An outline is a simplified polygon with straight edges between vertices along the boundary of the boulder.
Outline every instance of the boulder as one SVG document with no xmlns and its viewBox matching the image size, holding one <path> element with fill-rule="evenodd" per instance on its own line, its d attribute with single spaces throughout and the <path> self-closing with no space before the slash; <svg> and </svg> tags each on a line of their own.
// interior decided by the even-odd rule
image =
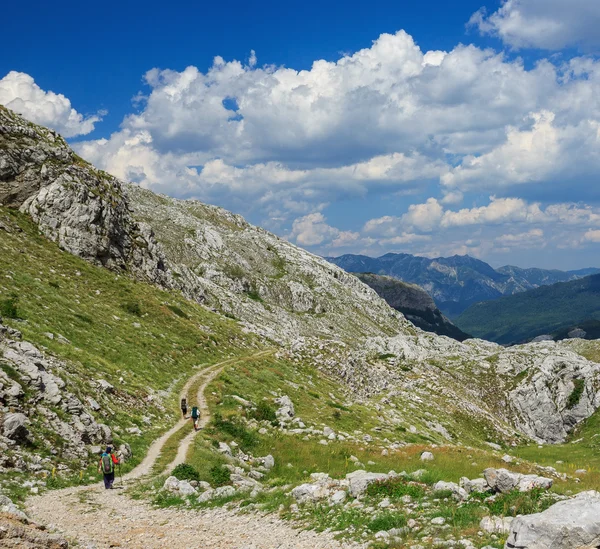
<svg viewBox="0 0 600 549">
<path fill-rule="evenodd" d="M 485 479 L 490 487 L 497 492 L 507 493 L 517 489 L 521 492 L 531 491 L 535 488 L 549 489 L 553 483 L 552 479 L 547 478 L 534 475 L 526 475 L 509 471 L 506 469 L 499 469 L 489 468 L 484 471 Z"/>
<path fill-rule="evenodd" d="M 367 488 L 370 484 L 388 479 L 388 475 L 384 473 L 370 473 L 363 470 L 357 470 L 346 475 L 346 478 L 349 482 L 349 492 L 352 497 L 360 497 L 366 492 Z"/>
<path fill-rule="evenodd" d="M 171 476 L 166 479 L 162 489 L 173 493 L 178 491 L 180 481 L 175 476 Z"/>
<path fill-rule="evenodd" d="M 271 470 L 275 465 L 275 461 L 272 455 L 267 455 L 266 457 L 262 458 L 262 462 L 264 467 L 268 470 Z"/>
<path fill-rule="evenodd" d="M 9 439 L 22 442 L 26 440 L 29 434 L 27 426 L 28 420 L 24 414 L 20 413 L 7 413 L 4 419 L 3 426 L 3 435 Z"/>
<path fill-rule="evenodd" d="M 425 451 L 427 452 L 423 452 L 420 457 L 421 461 L 430 461 L 434 460 L 434 455 L 430 452 Z"/>
<path fill-rule="evenodd" d="M 574 498 L 557 503 L 542 513 L 517 517 L 513 521 L 510 528 L 510 533 L 504 549 L 588 549 L 600 546 L 600 493 L 593 491 L 587 491 L 579 494 Z"/>
<path fill-rule="evenodd" d="M 458 500 L 464 500 L 468 498 L 468 494 L 466 490 L 457 484 L 452 482 L 438 481 L 433 487 L 433 491 L 451 491 L 454 498 Z"/>
<path fill-rule="evenodd" d="M 25 520 L 29 520 L 25 513 L 18 508 L 8 497 L 4 495 L 0 495 L 0 513 L 6 513 L 14 516 L 20 519 Z M 0 530 L 0 539 L 2 539 L 2 533 Z"/>
<path fill-rule="evenodd" d="M 471 479 L 471 480 L 466 477 L 462 477 L 460 480 L 460 486 L 465 489 L 467 493 L 484 493 L 492 490 L 485 478 Z"/>
<path fill-rule="evenodd" d="M 280 421 L 288 421 L 295 416 L 295 411 L 294 406 L 291 400 L 288 396 L 285 395 L 276 399 L 275 402 L 280 405 L 279 409 L 275 412 L 277 417 Z"/>
<path fill-rule="evenodd" d="M 294 488 L 291 493 L 298 503 L 314 502 L 329 497 L 329 491 L 325 485 L 305 483 Z"/>
<path fill-rule="evenodd" d="M 178 489 L 178 493 L 179 495 L 184 497 L 196 494 L 197 492 L 195 488 L 186 480 L 183 480 L 179 481 Z"/>
</svg>

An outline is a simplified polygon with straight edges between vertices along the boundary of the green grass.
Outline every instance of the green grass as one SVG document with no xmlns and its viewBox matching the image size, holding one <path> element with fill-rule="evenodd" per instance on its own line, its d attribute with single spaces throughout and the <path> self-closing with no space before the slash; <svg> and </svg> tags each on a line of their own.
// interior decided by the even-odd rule
<svg viewBox="0 0 600 549">
<path fill-rule="evenodd" d="M 87 395 L 92 395 L 103 408 L 95 415 L 97 421 L 121 430 L 115 432 L 115 443 L 128 442 L 132 447 L 134 456 L 123 471 L 140 462 L 149 444 L 177 420 L 179 407 L 178 396 L 181 387 L 199 364 L 212 364 L 230 356 L 243 355 L 260 347 L 254 337 L 241 331 L 238 324 L 185 299 L 176 292 L 167 292 L 86 262 L 61 250 L 42 236 L 29 218 L 15 211 L 0 207 L 0 221 L 16 230 L 0 231 L 0 302 L 5 323 L 21 331 L 23 338 L 65 362 L 65 368 L 54 371 L 67 383 L 66 389 L 85 403 Z M 66 464 L 70 470 L 60 475 L 78 482 L 81 474 L 86 479 L 95 459 L 81 461 L 64 459 L 60 453 L 64 442 L 34 418 L 33 434 L 43 433 L 49 444 L 60 450 L 57 457 L 47 454 L 40 435 L 34 442 L 37 454 L 52 458 L 48 468 L 56 461 Z M 115 387 L 114 393 L 99 393 L 95 385 L 96 379 L 105 379 Z M 136 426 L 142 430 L 142 436 L 129 436 L 124 429 Z M 15 372 L 10 373 L 24 386 L 27 394 L 27 385 Z M 8 372 L 8 366 L 0 362 L 0 368 Z M 9 301 L 17 309 L 7 310 Z M 61 408 L 51 406 L 60 416 Z M 55 334 L 52 340 L 47 333 Z"/>
</svg>

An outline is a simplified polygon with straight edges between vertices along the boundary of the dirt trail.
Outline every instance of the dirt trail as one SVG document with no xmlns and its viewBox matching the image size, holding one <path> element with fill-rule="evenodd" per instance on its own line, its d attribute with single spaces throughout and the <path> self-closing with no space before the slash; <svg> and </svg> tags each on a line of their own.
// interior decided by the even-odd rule
<svg viewBox="0 0 600 549">
<path fill-rule="evenodd" d="M 334 549 L 354 548 L 359 546 L 338 542 L 329 534 L 296 530 L 273 515 L 246 514 L 242 515 L 223 509 L 197 511 L 178 508 L 158 509 L 143 501 L 132 500 L 122 490 L 104 490 L 102 483 L 90 486 L 69 488 L 50 492 L 27 499 L 26 510 L 30 517 L 67 537 L 78 541 L 80 547 L 95 549 L 118 547 L 130 549 L 157 549 L 177 547 L 188 549 Z M 198 405 L 201 411 L 201 428 L 210 421 L 210 413 L 204 392 L 209 384 L 226 366 L 244 360 L 256 359 L 271 352 L 264 351 L 251 356 L 231 359 L 210 366 L 191 377 L 182 390 L 182 397 L 186 396 L 195 382 L 202 379 L 198 392 Z M 129 484 L 150 472 L 167 440 L 190 420 L 181 419 L 176 425 L 153 443 L 143 461 L 123 479 Z M 181 441 L 176 458 L 168 467 L 167 472 L 184 461 L 196 433 L 192 432 Z"/>
</svg>

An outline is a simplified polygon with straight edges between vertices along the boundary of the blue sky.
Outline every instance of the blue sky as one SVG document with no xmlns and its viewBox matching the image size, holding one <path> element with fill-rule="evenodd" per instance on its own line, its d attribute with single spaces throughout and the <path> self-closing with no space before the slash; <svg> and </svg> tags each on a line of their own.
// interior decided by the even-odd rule
<svg viewBox="0 0 600 549">
<path fill-rule="evenodd" d="M 0 101 L 31 119 L 58 129 L 86 159 L 120 177 L 175 197 L 199 199 L 225 207 L 319 254 L 406 252 L 430 256 L 468 253 L 492 263 L 564 268 L 600 265 L 600 35 L 600 3 L 595 0 L 464 0 L 455 2 L 279 2 L 202 4 L 139 2 L 106 2 L 100 7 L 73 2 L 14 4 L 4 7 L 5 24 L 0 62 Z"/>
</svg>

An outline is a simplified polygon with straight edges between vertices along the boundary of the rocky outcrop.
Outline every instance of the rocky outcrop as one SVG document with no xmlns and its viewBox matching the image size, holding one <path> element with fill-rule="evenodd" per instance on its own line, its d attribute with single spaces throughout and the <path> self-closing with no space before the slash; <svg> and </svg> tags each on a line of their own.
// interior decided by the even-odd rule
<svg viewBox="0 0 600 549">
<path fill-rule="evenodd" d="M 542 513 L 517 517 L 511 524 L 509 537 L 504 549 L 588 549 L 600 546 L 600 493 L 591 491 L 581 493 L 569 500 L 558 502 Z"/>
<path fill-rule="evenodd" d="M 135 222 L 132 218 L 120 182 L 112 176 L 94 168 L 79 158 L 55 132 L 30 123 L 8 109 L 0 106 L 0 205 L 18 208 L 30 215 L 44 234 L 69 252 L 111 269 L 127 271 L 142 279 L 171 288 L 173 283 L 165 264 L 161 251 L 154 240 L 150 229 Z"/>
<path fill-rule="evenodd" d="M 45 458 L 45 463 L 35 455 L 35 446 L 57 453 L 52 444 L 43 433 L 51 432 L 62 441 L 60 456 L 63 460 L 80 459 L 86 461 L 91 448 L 112 441 L 112 434 L 109 426 L 96 422 L 91 412 L 78 397 L 71 393 L 59 373 L 65 374 L 67 367 L 63 362 L 46 355 L 31 343 L 20 340 L 20 333 L 3 325 L 0 317 L 0 364 L 9 370 L 0 367 L 0 447 L 3 451 L 0 468 L 37 471 L 49 466 L 50 458 Z"/>
<path fill-rule="evenodd" d="M 551 488 L 553 483 L 552 479 L 547 478 L 535 475 L 528 475 L 512 472 L 505 469 L 499 469 L 489 468 L 484 471 L 484 477 L 491 490 L 502 493 L 508 493 L 517 490 L 521 492 L 528 492 L 534 489 L 539 488 L 547 490 Z"/>
<path fill-rule="evenodd" d="M 427 292 L 422 288 L 414 284 L 403 282 L 393 277 L 378 275 L 371 273 L 354 273 L 358 278 L 373 289 L 393 308 L 401 313 L 416 326 L 426 331 L 454 338 L 460 342 L 471 337 L 462 331 L 443 315 Z"/>
<path fill-rule="evenodd" d="M 516 373 L 525 378 L 508 395 L 509 402 L 515 413 L 515 420 L 517 427 L 536 441 L 553 443 L 563 441 L 574 426 L 590 416 L 600 405 L 600 365 L 591 362 L 554 344 L 543 342 L 518 349 L 502 358 L 501 368 L 512 357 L 510 368 L 518 367 L 520 361 L 530 363 L 521 366 Z M 525 350 L 531 352 L 527 358 L 522 355 Z"/>
</svg>

